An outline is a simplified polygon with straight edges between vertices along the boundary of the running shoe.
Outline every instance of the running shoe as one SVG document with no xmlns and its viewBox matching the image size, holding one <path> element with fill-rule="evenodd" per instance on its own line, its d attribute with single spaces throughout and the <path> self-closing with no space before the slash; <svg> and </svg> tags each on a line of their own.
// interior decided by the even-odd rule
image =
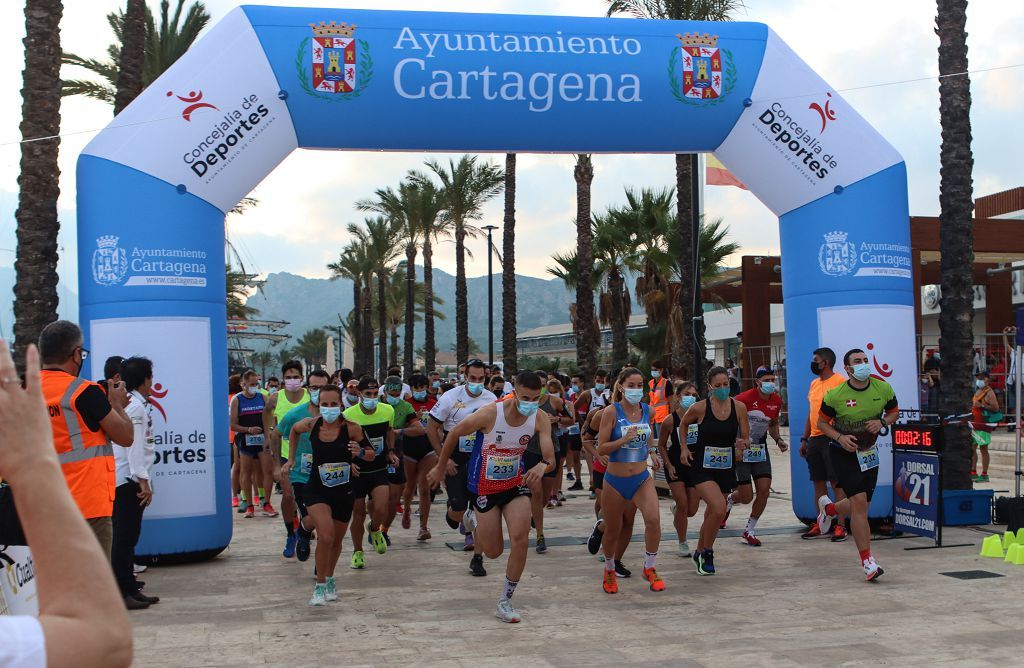
<svg viewBox="0 0 1024 668">
<path fill-rule="evenodd" d="M 313 593 L 309 603 L 310 606 L 322 606 L 326 604 L 325 591 L 325 585 L 319 583 L 315 585 Z"/>
<path fill-rule="evenodd" d="M 382 531 L 371 532 L 371 541 L 377 553 L 382 555 L 386 553 L 387 549 L 387 542 Z"/>
<path fill-rule="evenodd" d="M 726 495 L 726 513 L 724 517 L 720 526 L 720 529 L 726 529 L 727 522 L 731 514 L 731 511 L 733 507 L 733 503 L 732 494 Z"/>
<path fill-rule="evenodd" d="M 521 618 L 519 614 L 512 606 L 510 601 L 506 600 L 500 600 L 496 608 L 495 616 L 505 623 L 517 623 L 521 621 Z"/>
<path fill-rule="evenodd" d="M 603 531 L 599 530 L 603 521 L 603 520 L 598 519 L 594 526 L 591 534 L 587 542 L 587 547 L 590 554 L 597 554 L 601 546 L 603 538 Z"/>
<path fill-rule="evenodd" d="M 691 557 L 691 550 L 689 546 L 687 541 L 680 541 L 678 544 L 678 551 L 679 557 L 683 558 L 687 558 Z"/>
<path fill-rule="evenodd" d="M 425 541 L 431 539 L 431 533 L 427 527 L 421 527 L 417 540 L 420 541 Z"/>
<path fill-rule="evenodd" d="M 310 555 L 310 534 L 300 529 L 297 533 L 296 547 L 295 548 L 297 560 L 301 562 L 307 561 Z"/>
<path fill-rule="evenodd" d="M 971 480 L 974 482 L 979 482 L 979 476 L 976 471 L 971 471 L 970 474 Z"/>
<path fill-rule="evenodd" d="M 133 564 L 133 573 L 137 575 L 145 572 L 149 568 L 145 565 L 139 564 Z"/>
<path fill-rule="evenodd" d="M 249 505 L 246 509 L 245 511 L 244 518 L 254 518 L 255 510 L 254 511 L 255 506 Z"/>
<path fill-rule="evenodd" d="M 623 565 L 621 561 L 616 561 L 615 567 L 615 571 L 618 576 L 625 578 L 629 578 L 631 575 L 631 571 Z"/>
<path fill-rule="evenodd" d="M 863 567 L 867 582 L 868 581 L 872 581 L 884 574 L 883 569 L 878 565 L 873 556 L 872 556 L 862 562 Z"/>
<path fill-rule="evenodd" d="M 760 547 L 762 543 L 758 537 L 754 533 L 750 531 L 744 530 L 742 536 L 742 540 L 748 545 L 756 547 Z"/>
<path fill-rule="evenodd" d="M 359 550 L 354 552 L 351 560 L 350 567 L 352 569 L 356 569 L 356 570 L 365 568 L 365 564 L 363 551 Z"/>
<path fill-rule="evenodd" d="M 477 519 L 475 511 L 471 508 L 469 508 L 464 513 L 462 521 L 466 533 L 472 533 L 477 527 Z"/>
<path fill-rule="evenodd" d="M 846 540 L 848 533 L 845 527 L 841 523 L 837 523 L 833 529 L 832 535 L 830 539 L 832 543 L 833 542 L 841 542 Z"/>
<path fill-rule="evenodd" d="M 618 592 L 617 580 L 615 571 L 610 571 L 604 568 L 603 590 L 609 594 L 614 594 Z"/>
<path fill-rule="evenodd" d="M 596 558 L 599 562 L 604 563 L 606 559 L 604 554 L 602 553 L 597 555 L 596 554 Z"/>
<path fill-rule="evenodd" d="M 487 572 L 483 563 L 483 556 L 479 554 L 475 554 L 472 558 L 470 563 L 469 570 L 472 575 L 479 577 L 486 576 Z"/>
<path fill-rule="evenodd" d="M 702 552 L 694 554 L 694 558 L 697 564 L 697 572 L 701 575 L 715 575 L 715 567 L 713 562 L 714 554 L 712 549 L 705 548 Z"/>
<path fill-rule="evenodd" d="M 546 507 L 548 509 L 552 509 L 556 507 L 557 503 L 557 501 L 556 497 L 552 496 L 547 500 Z"/>
<path fill-rule="evenodd" d="M 295 556 L 297 538 L 296 535 L 293 533 L 287 536 L 285 546 L 282 554 L 284 558 L 289 559 Z"/>
<path fill-rule="evenodd" d="M 579 491 L 583 490 L 583 485 L 581 480 L 577 480 L 577 481 L 567 489 L 570 491 Z"/>
<path fill-rule="evenodd" d="M 829 515 L 826 511 L 827 506 L 832 502 L 827 495 L 822 495 L 818 500 L 819 513 L 817 522 L 819 530 L 821 534 L 828 534 L 832 527 L 835 519 L 835 515 Z"/>
<path fill-rule="evenodd" d="M 269 501 L 267 501 L 263 504 L 261 512 L 263 516 L 268 517 L 275 517 L 279 514 L 273 507 Z"/>
<path fill-rule="evenodd" d="M 474 550 L 474 541 L 472 533 L 465 535 L 464 540 L 464 546 L 463 550 L 468 552 Z"/>
<path fill-rule="evenodd" d="M 589 499 L 591 500 L 595 500 L 596 498 L 596 490 L 591 490 L 589 495 Z"/>
<path fill-rule="evenodd" d="M 407 530 L 411 528 L 411 523 L 412 519 L 411 514 L 411 508 L 406 507 L 402 515 L 402 528 Z"/>
<path fill-rule="evenodd" d="M 561 505 L 561 502 L 565 501 L 565 497 L 563 492 L 561 490 L 557 490 L 556 495 L 555 494 L 557 502 L 559 502 L 558 505 Z"/>
<path fill-rule="evenodd" d="M 390 547 L 392 543 L 391 542 L 389 535 L 387 531 L 382 531 L 383 536 L 387 547 Z"/>
<path fill-rule="evenodd" d="M 329 602 L 337 601 L 339 597 L 337 592 L 335 578 L 331 576 L 326 577 L 326 584 L 324 596 L 325 600 Z"/>
<path fill-rule="evenodd" d="M 546 553 L 547 549 L 545 539 L 543 535 L 539 535 L 536 540 L 536 552 L 540 554 Z"/>
<path fill-rule="evenodd" d="M 801 533 L 801 538 L 805 539 L 809 539 L 818 537 L 822 535 L 819 527 L 816 523 L 811 526 L 809 530 L 802 534 Z"/>
<path fill-rule="evenodd" d="M 396 513 L 401 514 L 405 513 L 404 512 L 403 506 L 400 500 L 397 504 L 396 509 Z"/>
<path fill-rule="evenodd" d="M 238 507 L 240 503 L 240 500 L 238 496 L 232 496 L 231 506 L 234 508 Z"/>
<path fill-rule="evenodd" d="M 649 582 L 651 591 L 665 591 L 665 582 L 657 575 L 656 571 L 653 567 L 649 569 L 645 567 L 642 571 L 644 579 Z"/>
<path fill-rule="evenodd" d="M 240 514 L 245 513 L 248 507 L 248 502 L 244 499 L 240 499 L 236 512 Z"/>
<path fill-rule="evenodd" d="M 566 477 L 567 481 L 573 482 L 575 479 L 574 473 L 570 471 L 570 472 L 567 473 Z"/>
<path fill-rule="evenodd" d="M 987 473 L 983 473 L 978 476 L 978 482 L 989 482 L 989 476 Z"/>
</svg>

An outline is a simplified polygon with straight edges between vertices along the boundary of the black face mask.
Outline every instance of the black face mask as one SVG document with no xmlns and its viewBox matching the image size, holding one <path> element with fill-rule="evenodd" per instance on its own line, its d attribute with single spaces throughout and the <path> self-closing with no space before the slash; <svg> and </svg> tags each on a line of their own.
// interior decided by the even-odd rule
<svg viewBox="0 0 1024 668">
<path fill-rule="evenodd" d="M 820 375 L 822 370 L 820 364 L 812 361 L 810 365 L 810 369 L 813 375 Z"/>
</svg>

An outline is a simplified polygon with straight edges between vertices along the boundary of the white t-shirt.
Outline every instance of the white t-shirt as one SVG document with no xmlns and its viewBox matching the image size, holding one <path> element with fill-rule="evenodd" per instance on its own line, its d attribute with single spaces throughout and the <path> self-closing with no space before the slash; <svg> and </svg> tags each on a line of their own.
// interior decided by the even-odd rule
<svg viewBox="0 0 1024 668">
<path fill-rule="evenodd" d="M 444 431 L 449 432 L 464 419 L 483 406 L 494 403 L 498 400 L 495 395 L 485 388 L 477 398 L 470 395 L 465 386 L 459 386 L 443 394 L 429 413 L 434 420 L 441 423 Z"/>
<path fill-rule="evenodd" d="M 46 668 L 45 640 L 42 627 L 37 618 L 25 615 L 0 616 L 0 668 Z"/>
</svg>

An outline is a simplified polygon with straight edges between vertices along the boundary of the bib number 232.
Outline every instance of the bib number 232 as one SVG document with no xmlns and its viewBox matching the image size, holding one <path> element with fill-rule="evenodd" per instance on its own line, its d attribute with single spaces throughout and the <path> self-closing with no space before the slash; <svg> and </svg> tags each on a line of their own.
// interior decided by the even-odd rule
<svg viewBox="0 0 1024 668">
<path fill-rule="evenodd" d="M 861 472 L 866 472 L 879 466 L 879 458 L 876 445 L 864 451 L 859 451 L 856 453 Z"/>
</svg>

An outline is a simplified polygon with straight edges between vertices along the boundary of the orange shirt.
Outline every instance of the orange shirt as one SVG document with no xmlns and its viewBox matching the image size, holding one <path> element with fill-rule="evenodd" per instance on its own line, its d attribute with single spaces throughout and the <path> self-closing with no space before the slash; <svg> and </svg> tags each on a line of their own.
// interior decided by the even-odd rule
<svg viewBox="0 0 1024 668">
<path fill-rule="evenodd" d="M 825 394 L 830 390 L 846 382 L 846 378 L 837 373 L 824 382 L 820 378 L 816 378 L 811 382 L 808 393 L 809 406 L 810 432 L 812 437 L 824 435 L 817 426 L 820 408 Z"/>
</svg>

